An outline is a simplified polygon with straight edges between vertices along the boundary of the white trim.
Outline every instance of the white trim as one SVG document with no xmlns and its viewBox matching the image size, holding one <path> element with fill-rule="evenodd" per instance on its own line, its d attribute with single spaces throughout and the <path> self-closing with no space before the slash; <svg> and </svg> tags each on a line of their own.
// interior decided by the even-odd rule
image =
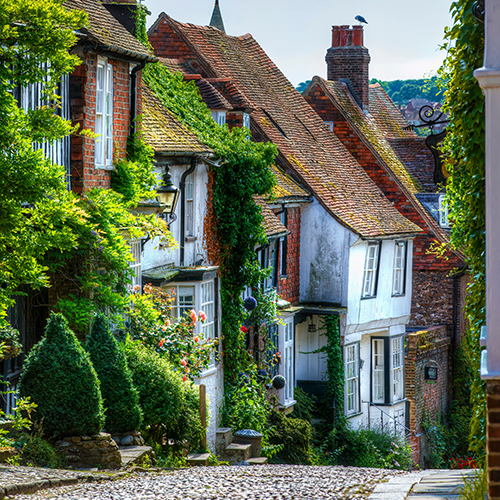
<svg viewBox="0 0 500 500">
<path fill-rule="evenodd" d="M 97 62 L 96 73 L 96 98 L 95 121 L 94 132 L 100 136 L 95 139 L 95 168 L 113 168 L 113 114 L 114 110 L 113 103 L 113 65 L 109 63 L 106 59 L 99 57 Z"/>
</svg>

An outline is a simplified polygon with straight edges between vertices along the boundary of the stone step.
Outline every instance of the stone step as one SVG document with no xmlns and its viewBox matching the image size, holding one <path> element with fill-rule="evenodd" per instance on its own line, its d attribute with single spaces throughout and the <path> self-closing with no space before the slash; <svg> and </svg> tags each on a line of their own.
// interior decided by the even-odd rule
<svg viewBox="0 0 500 500">
<path fill-rule="evenodd" d="M 253 458 L 250 458 L 247 460 L 250 465 L 266 465 L 268 462 L 268 458 L 266 457 L 257 457 Z"/>
<path fill-rule="evenodd" d="M 210 454 L 208 453 L 198 453 L 194 454 L 188 454 L 186 458 L 189 465 L 194 466 L 207 466 L 209 463 L 209 458 Z"/>
<path fill-rule="evenodd" d="M 231 465 L 236 465 L 241 462 L 247 460 L 251 457 L 251 445 L 247 444 L 231 443 L 225 449 L 220 459 L 222 461 L 227 461 Z"/>
<path fill-rule="evenodd" d="M 150 446 L 119 446 L 119 450 L 122 458 L 123 467 L 134 465 L 142 465 L 144 460 L 148 456 L 151 464 L 154 462 L 154 453 Z"/>
<path fill-rule="evenodd" d="M 232 441 L 232 428 L 217 428 L 216 433 L 216 442 L 215 446 L 216 450 L 216 455 L 218 456 L 223 454 L 226 448 Z"/>
</svg>

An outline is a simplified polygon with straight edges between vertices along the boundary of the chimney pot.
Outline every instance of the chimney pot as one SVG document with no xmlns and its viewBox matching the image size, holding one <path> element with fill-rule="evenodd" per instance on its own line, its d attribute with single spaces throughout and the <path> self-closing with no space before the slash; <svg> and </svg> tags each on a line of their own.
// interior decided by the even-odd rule
<svg viewBox="0 0 500 500">
<path fill-rule="evenodd" d="M 364 40 L 363 42 L 364 35 L 363 26 L 353 26 L 352 31 L 353 29 L 353 37 L 352 44 L 355 46 L 363 46 Z"/>
<path fill-rule="evenodd" d="M 339 47 L 340 45 L 340 26 L 332 26 L 332 47 Z"/>
</svg>

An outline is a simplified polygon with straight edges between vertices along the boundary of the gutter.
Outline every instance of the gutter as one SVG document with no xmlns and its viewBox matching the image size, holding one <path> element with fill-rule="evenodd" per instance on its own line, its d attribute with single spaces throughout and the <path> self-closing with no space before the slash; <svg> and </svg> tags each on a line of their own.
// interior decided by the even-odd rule
<svg viewBox="0 0 500 500">
<path fill-rule="evenodd" d="M 131 85 L 130 104 L 130 118 L 129 133 L 129 137 L 131 137 L 135 134 L 136 130 L 136 124 L 135 122 L 136 118 L 137 96 L 137 73 L 142 70 L 145 66 L 147 61 L 142 61 L 133 68 L 130 74 Z"/>
<path fill-rule="evenodd" d="M 182 267 L 186 264 L 184 263 L 185 255 L 185 192 L 185 181 L 188 175 L 194 172 L 197 165 L 197 158 L 193 157 L 191 160 L 191 164 L 190 168 L 183 173 L 181 177 L 180 185 L 181 197 L 180 201 L 181 205 L 180 232 L 180 267 Z"/>
<path fill-rule="evenodd" d="M 157 57 L 146 54 L 140 54 L 140 53 L 114 46 L 105 44 L 97 44 L 96 49 L 103 52 L 111 52 L 120 55 L 120 56 L 130 58 L 148 63 L 158 62 L 159 59 Z"/>
</svg>

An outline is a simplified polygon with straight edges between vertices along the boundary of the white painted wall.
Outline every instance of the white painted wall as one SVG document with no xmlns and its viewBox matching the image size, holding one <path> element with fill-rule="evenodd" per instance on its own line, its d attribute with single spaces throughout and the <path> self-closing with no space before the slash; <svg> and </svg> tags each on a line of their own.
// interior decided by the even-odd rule
<svg viewBox="0 0 500 500">
<path fill-rule="evenodd" d="M 185 266 L 190 266 L 200 259 L 204 258 L 204 264 L 207 264 L 206 259 L 206 251 L 203 245 L 203 226 L 206 213 L 208 172 L 207 167 L 204 163 L 198 162 L 193 174 L 194 176 L 194 212 L 195 235 L 196 239 L 189 238 L 183 242 L 180 241 L 180 229 L 181 203 L 180 196 L 176 210 L 177 220 L 171 224 L 170 229 L 174 238 L 178 244 L 178 248 L 165 250 L 159 243 L 157 238 L 146 243 L 142 257 L 142 269 L 146 270 L 157 267 L 171 264 L 175 267 L 180 265 L 180 245 L 184 244 L 185 251 L 184 260 Z M 179 188 L 182 174 L 189 169 L 190 164 L 178 164 L 171 163 L 169 166 L 173 184 Z M 160 177 L 162 173 L 158 168 L 157 173 Z"/>
</svg>

